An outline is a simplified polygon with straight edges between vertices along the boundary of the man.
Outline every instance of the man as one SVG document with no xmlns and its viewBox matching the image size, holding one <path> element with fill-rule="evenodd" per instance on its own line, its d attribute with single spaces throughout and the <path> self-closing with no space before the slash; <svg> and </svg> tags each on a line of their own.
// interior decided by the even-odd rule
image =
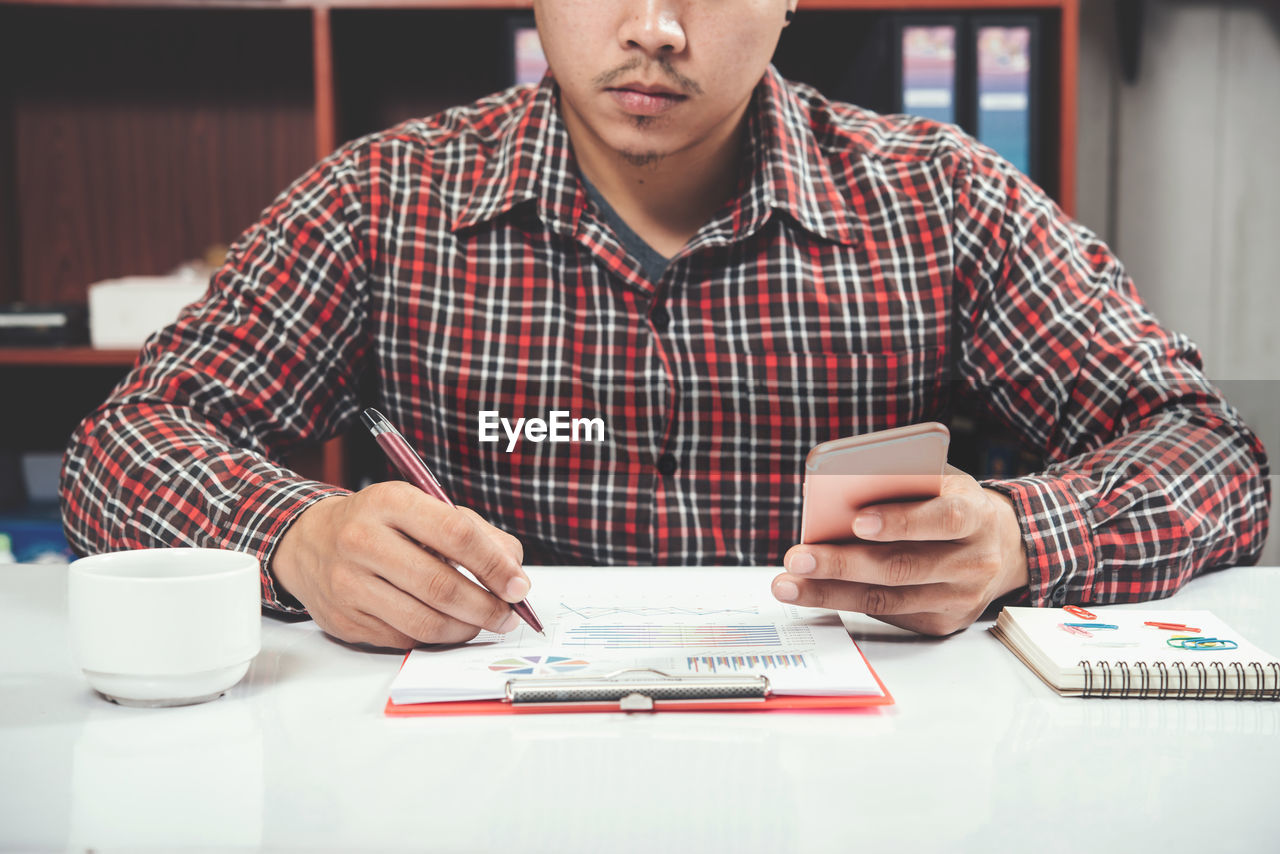
<svg viewBox="0 0 1280 854">
<path fill-rule="evenodd" d="M 1036 605 L 1132 600 L 1166 595 L 1199 571 L 1255 560 L 1265 537 L 1269 497 L 1263 448 L 1203 377 L 1194 346 L 1156 325 L 1110 252 L 1001 159 L 951 128 L 902 117 L 878 117 L 783 81 L 768 63 L 797 0 L 538 0 L 534 13 L 554 78 L 347 144 L 288 189 L 233 249 L 205 298 L 147 346 L 133 375 L 74 436 L 64 471 L 64 517 L 73 542 L 81 551 L 180 543 L 242 548 L 261 555 L 265 604 L 309 614 L 344 640 L 394 647 L 457 641 L 515 625 L 510 607 L 531 589 L 521 562 L 771 564 L 786 556 L 771 590 L 781 600 L 859 611 L 920 632 L 943 635 L 968 625 L 995 599 L 1012 593 Z M 865 510 L 856 521 L 857 544 L 797 546 L 800 461 L 817 441 L 943 417 L 956 394 L 972 395 L 1050 461 L 1042 475 L 983 483 L 952 469 L 939 499 Z M 297 442 L 341 433 L 370 401 L 390 415 L 464 509 L 456 511 L 398 481 L 354 492 L 307 481 L 271 462 Z M 603 435 L 574 441 L 510 425 L 558 418 L 603 425 Z M 451 566 L 469 567 L 486 591 Z"/>
</svg>

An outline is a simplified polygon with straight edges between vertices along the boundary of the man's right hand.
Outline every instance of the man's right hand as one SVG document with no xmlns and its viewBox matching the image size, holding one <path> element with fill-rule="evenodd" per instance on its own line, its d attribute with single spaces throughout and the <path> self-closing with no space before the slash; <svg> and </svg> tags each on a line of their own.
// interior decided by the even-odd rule
<svg viewBox="0 0 1280 854">
<path fill-rule="evenodd" d="M 308 507 L 289 528 L 275 551 L 271 567 L 277 583 L 301 602 L 323 630 L 344 641 L 406 650 L 422 643 L 462 643 L 476 636 L 481 628 L 497 632 L 509 632 L 520 621 L 509 605 L 524 599 L 531 585 L 521 568 L 523 549 L 518 539 L 494 527 L 468 508 L 453 508 L 403 481 L 376 484 L 351 495 L 327 497 Z M 464 566 L 490 590 L 483 589 L 449 563 Z"/>
</svg>

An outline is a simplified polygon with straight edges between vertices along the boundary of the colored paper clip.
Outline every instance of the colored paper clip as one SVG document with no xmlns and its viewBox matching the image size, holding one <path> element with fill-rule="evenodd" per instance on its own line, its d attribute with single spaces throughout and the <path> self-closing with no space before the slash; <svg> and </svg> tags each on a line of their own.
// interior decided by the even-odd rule
<svg viewBox="0 0 1280 854">
<path fill-rule="evenodd" d="M 1167 639 L 1167 645 L 1175 648 L 1203 651 L 1238 649 L 1238 643 L 1233 640 L 1208 637 L 1184 636 L 1175 636 Z"/>
<path fill-rule="evenodd" d="M 1060 623 L 1058 628 L 1069 634 L 1085 637 L 1092 637 L 1092 634 L 1079 626 L 1074 624 Z"/>
<path fill-rule="evenodd" d="M 1072 605 L 1066 605 L 1063 610 L 1081 619 L 1088 620 L 1096 620 L 1098 616 L 1078 606 Z"/>
<path fill-rule="evenodd" d="M 1065 623 L 1062 625 L 1084 629 L 1099 630 L 1118 630 L 1118 625 L 1097 623 Z"/>
<path fill-rule="evenodd" d="M 1165 630 L 1191 632 L 1200 632 L 1201 628 L 1188 626 L 1184 624 L 1178 623 L 1154 621 L 1146 621 L 1143 625 Z"/>
</svg>

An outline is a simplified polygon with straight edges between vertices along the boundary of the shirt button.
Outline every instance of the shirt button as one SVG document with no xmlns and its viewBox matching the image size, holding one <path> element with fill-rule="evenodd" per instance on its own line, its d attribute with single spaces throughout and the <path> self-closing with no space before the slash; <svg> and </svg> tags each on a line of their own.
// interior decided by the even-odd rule
<svg viewBox="0 0 1280 854">
<path fill-rule="evenodd" d="M 1054 602 L 1061 603 L 1065 600 L 1067 593 L 1065 587 L 1061 587 L 1053 591 L 1052 598 Z"/>
<path fill-rule="evenodd" d="M 673 454 L 667 453 L 661 456 L 657 463 L 658 471 L 665 476 L 670 476 L 677 470 L 678 466 L 676 459 Z"/>
<path fill-rule="evenodd" d="M 670 322 L 670 315 L 668 311 L 665 307 L 661 305 L 654 309 L 651 315 L 651 321 L 655 329 L 659 332 L 664 332 L 668 329 Z"/>
</svg>

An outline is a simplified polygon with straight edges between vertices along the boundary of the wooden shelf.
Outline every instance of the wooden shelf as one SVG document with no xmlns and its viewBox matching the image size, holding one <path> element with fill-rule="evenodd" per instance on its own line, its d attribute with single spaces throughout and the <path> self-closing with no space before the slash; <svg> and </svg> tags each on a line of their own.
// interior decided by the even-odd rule
<svg viewBox="0 0 1280 854">
<path fill-rule="evenodd" d="M 88 347 L 62 347 L 46 348 L 24 347 L 0 347 L 0 366 L 28 366 L 57 367 L 74 366 L 131 367 L 137 358 L 138 350 L 97 349 Z"/>
</svg>

